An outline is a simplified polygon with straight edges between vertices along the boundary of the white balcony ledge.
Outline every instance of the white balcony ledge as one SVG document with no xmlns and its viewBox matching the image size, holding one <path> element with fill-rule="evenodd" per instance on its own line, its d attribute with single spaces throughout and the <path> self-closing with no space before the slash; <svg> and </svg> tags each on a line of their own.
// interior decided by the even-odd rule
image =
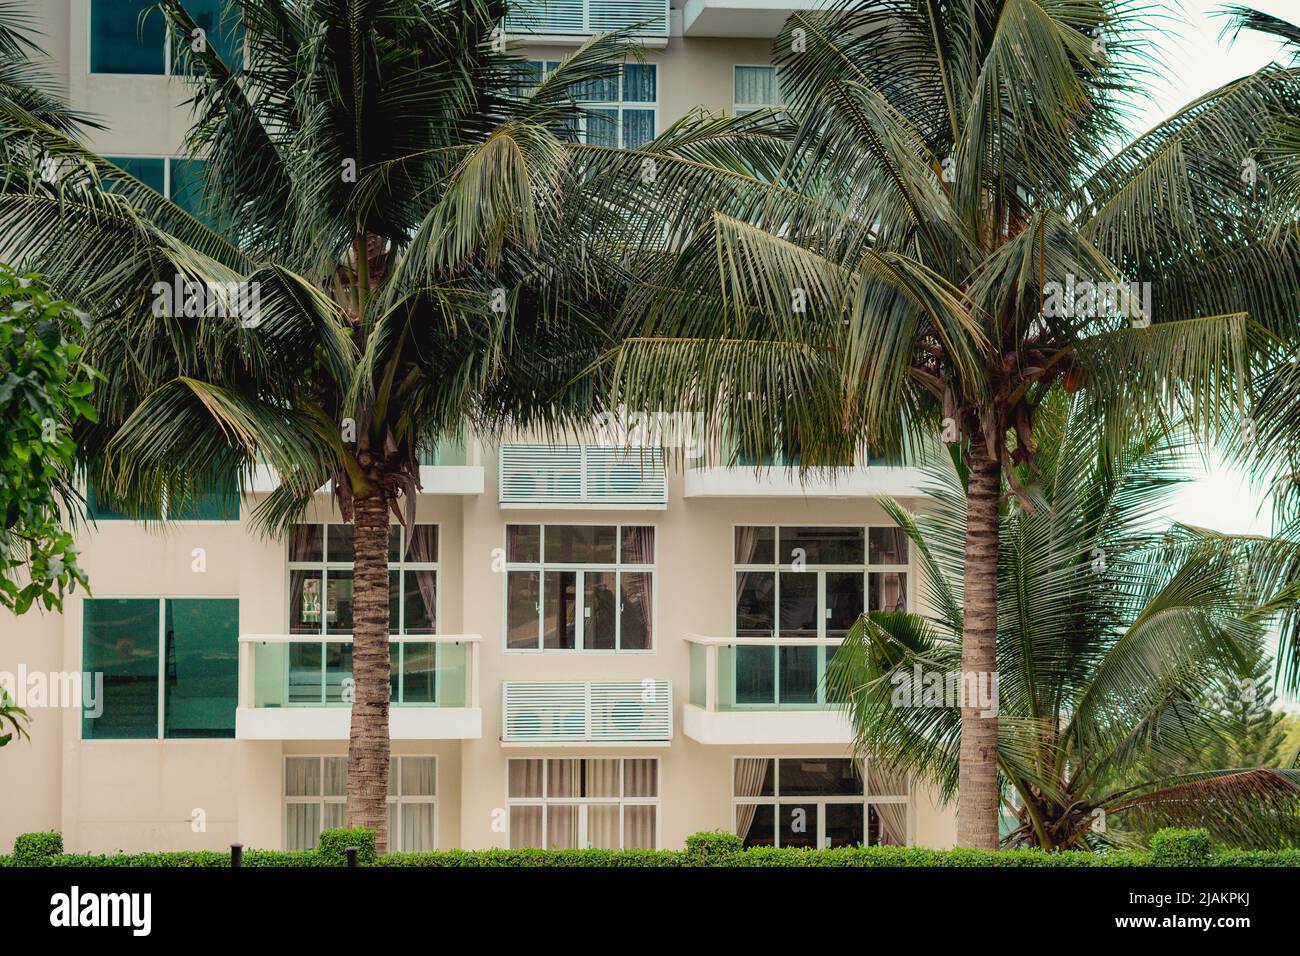
<svg viewBox="0 0 1300 956">
<path fill-rule="evenodd" d="M 479 465 L 420 465 L 420 495 L 482 495 L 485 487 L 484 468 Z M 281 484 L 278 473 L 270 465 L 258 465 L 255 471 L 251 489 L 253 493 L 271 493 Z M 316 494 L 329 494 L 329 486 L 322 486 Z"/>
<path fill-rule="evenodd" d="M 700 743 L 722 745 L 795 745 L 850 744 L 853 738 L 847 714 L 841 710 L 767 711 L 710 711 L 696 705 L 686 704 L 683 708 L 683 731 L 686 736 Z"/>
<path fill-rule="evenodd" d="M 251 740 L 349 740 L 351 713 L 350 707 L 236 708 L 236 739 Z M 482 737 L 482 712 L 480 708 L 396 707 L 390 709 L 390 737 L 394 740 L 445 740 L 478 739 Z"/>
<path fill-rule="evenodd" d="M 818 0 L 685 0 L 682 9 L 682 33 L 687 37 L 774 38 L 779 34 L 787 18 L 796 11 L 812 10 L 827 4 Z"/>
<path fill-rule="evenodd" d="M 923 495 L 923 473 L 917 468 L 893 466 L 866 466 L 849 469 L 809 469 L 802 475 L 797 467 L 772 467 L 735 466 L 731 467 L 695 467 L 685 470 L 684 496 L 702 498 L 811 498 L 815 497 L 870 498 L 881 496 L 914 497 Z"/>
</svg>

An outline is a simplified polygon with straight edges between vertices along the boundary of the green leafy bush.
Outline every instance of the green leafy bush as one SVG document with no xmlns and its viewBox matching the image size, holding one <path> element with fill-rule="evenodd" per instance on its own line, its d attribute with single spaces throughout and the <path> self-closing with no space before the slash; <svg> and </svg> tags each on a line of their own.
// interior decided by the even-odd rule
<svg viewBox="0 0 1300 956">
<path fill-rule="evenodd" d="M 387 867 L 441 868 L 550 867 L 568 868 L 717 867 L 751 867 L 1064 868 L 1169 866 L 1262 867 L 1300 866 L 1300 849 L 1272 851 L 1213 850 L 1207 833 L 1201 830 L 1161 830 L 1151 840 L 1151 851 L 1051 852 L 1035 849 L 993 851 L 889 846 L 836 848 L 824 850 L 764 847 L 745 848 L 735 835 L 713 831 L 688 836 L 685 850 L 582 850 L 500 849 L 476 851 L 456 850 L 416 853 L 393 852 L 376 859 L 373 832 L 363 828 L 325 830 L 315 851 L 246 850 L 242 859 L 245 867 L 310 867 L 346 865 L 346 847 L 358 846 L 360 864 Z M 186 851 L 125 854 L 66 854 L 59 833 L 28 833 L 16 838 L 12 857 L 0 857 L 1 866 L 220 868 L 231 866 L 228 851 Z"/>
<path fill-rule="evenodd" d="M 1207 866 L 1211 863 L 1212 849 L 1209 834 L 1203 830 L 1165 828 L 1156 832 L 1150 840 L 1151 866 Z"/>
<path fill-rule="evenodd" d="M 60 856 L 63 852 L 63 842 L 61 833 L 53 831 L 24 833 L 16 837 L 13 846 L 13 865 L 22 866 L 43 866 L 50 865 L 55 857 Z"/>
<path fill-rule="evenodd" d="M 320 859 L 320 865 L 329 866 L 347 866 L 346 849 L 353 846 L 358 848 L 358 862 L 363 865 L 373 863 L 376 857 L 374 832 L 365 827 L 326 829 L 321 833 L 316 852 Z"/>
</svg>

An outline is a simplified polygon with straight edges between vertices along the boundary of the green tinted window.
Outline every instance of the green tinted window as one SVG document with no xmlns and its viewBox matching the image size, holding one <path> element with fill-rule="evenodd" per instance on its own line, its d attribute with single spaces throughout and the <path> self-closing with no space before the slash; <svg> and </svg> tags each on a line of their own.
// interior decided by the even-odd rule
<svg viewBox="0 0 1300 956">
<path fill-rule="evenodd" d="M 165 20 L 160 10 L 156 9 L 157 0 L 92 0 L 90 15 L 90 69 L 91 73 L 163 74 L 165 70 Z M 147 15 L 141 16 L 148 9 Z"/>
<path fill-rule="evenodd" d="M 165 194 L 165 162 L 164 158 L 146 157 L 124 157 L 106 156 L 107 160 L 146 185 L 161 195 Z M 107 188 L 113 189 L 111 178 L 107 184 Z"/>
<path fill-rule="evenodd" d="M 240 506 L 236 483 L 232 477 L 224 479 L 215 478 L 205 485 L 191 500 L 173 502 L 168 511 L 168 517 L 173 520 L 239 520 Z"/>
<path fill-rule="evenodd" d="M 170 195 L 174 203 L 197 218 L 211 225 L 213 219 L 209 216 L 204 197 L 204 189 L 207 171 L 207 164 L 206 160 L 172 159 L 171 164 Z"/>
<path fill-rule="evenodd" d="M 116 520 L 157 520 L 159 516 L 156 512 L 147 512 L 137 515 L 129 515 L 118 507 L 101 499 L 93 481 L 87 479 L 86 500 L 87 516 L 95 521 Z"/>
<path fill-rule="evenodd" d="M 242 62 L 243 30 L 236 17 L 228 9 L 228 0 L 183 0 L 183 5 L 198 29 L 203 31 L 203 38 L 209 49 L 216 53 L 226 67 L 232 70 L 239 69 Z M 176 42 L 187 44 L 192 51 L 200 37 L 193 35 L 186 37 L 178 36 Z M 173 67 L 173 72 L 180 72 L 180 67 Z"/>
<path fill-rule="evenodd" d="M 159 602 L 155 599 L 85 599 L 83 603 L 83 647 L 82 670 L 92 675 L 92 687 L 96 676 L 102 674 L 102 692 L 83 708 L 82 739 L 113 739 L 156 738 L 158 730 L 158 694 Z"/>
<path fill-rule="evenodd" d="M 238 675 L 238 599 L 166 599 L 165 606 L 164 736 L 168 738 L 234 738 Z"/>
</svg>

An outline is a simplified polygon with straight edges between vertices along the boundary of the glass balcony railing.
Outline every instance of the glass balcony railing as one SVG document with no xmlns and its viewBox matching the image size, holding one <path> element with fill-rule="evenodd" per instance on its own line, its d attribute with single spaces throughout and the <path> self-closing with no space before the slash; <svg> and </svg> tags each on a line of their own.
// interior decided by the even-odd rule
<svg viewBox="0 0 1300 956">
<path fill-rule="evenodd" d="M 779 639 L 757 638 L 712 638 L 689 636 L 691 662 L 690 703 L 709 711 L 725 712 L 838 709 L 843 702 L 829 692 L 825 679 L 826 667 L 841 642 L 838 638 L 797 638 Z"/>
<path fill-rule="evenodd" d="M 246 681 L 250 706 L 255 708 L 350 707 L 354 697 L 351 636 L 322 638 L 304 635 L 246 636 L 240 641 L 250 649 L 241 656 L 241 679 Z M 465 636 L 394 636 L 390 638 L 390 700 L 393 706 L 460 708 L 477 706 L 474 681 L 478 639 Z"/>
</svg>

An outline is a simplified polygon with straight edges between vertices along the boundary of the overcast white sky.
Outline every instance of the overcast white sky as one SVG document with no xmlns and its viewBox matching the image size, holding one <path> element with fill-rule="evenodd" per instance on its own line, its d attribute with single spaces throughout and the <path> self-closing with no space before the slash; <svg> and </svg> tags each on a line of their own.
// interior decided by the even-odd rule
<svg viewBox="0 0 1300 956">
<path fill-rule="evenodd" d="M 1151 100 L 1142 111 L 1135 125 L 1145 131 L 1194 98 L 1281 57 L 1278 44 L 1257 34 L 1243 33 L 1235 41 L 1220 38 L 1225 19 L 1212 14 L 1226 5 L 1225 0 L 1186 0 L 1152 4 L 1167 10 L 1166 28 L 1157 39 L 1159 58 L 1164 67 L 1162 76 L 1154 81 Z M 1271 529 L 1270 513 L 1260 494 L 1239 475 L 1211 460 L 1202 477 L 1179 493 L 1170 516 L 1180 521 L 1226 532 L 1243 533 L 1265 533 Z M 1300 0 L 1239 0 L 1249 6 L 1294 21 L 1300 21 Z"/>
</svg>

